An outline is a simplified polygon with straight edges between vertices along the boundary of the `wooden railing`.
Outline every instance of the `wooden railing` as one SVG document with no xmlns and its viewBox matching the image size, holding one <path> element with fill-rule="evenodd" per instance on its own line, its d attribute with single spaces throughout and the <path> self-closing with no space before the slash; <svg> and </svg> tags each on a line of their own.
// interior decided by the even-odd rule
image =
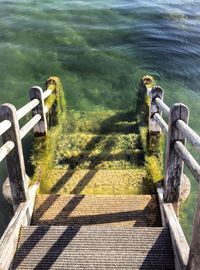
<svg viewBox="0 0 200 270">
<path fill-rule="evenodd" d="M 191 143 L 198 152 L 200 152 L 200 137 L 188 126 L 189 110 L 185 105 L 180 103 L 174 104 L 170 109 L 163 101 L 163 89 L 160 87 L 154 87 L 150 92 L 151 101 L 150 108 L 149 132 L 159 132 L 159 128 L 167 135 L 167 141 L 165 162 L 164 183 L 163 189 L 158 189 L 161 205 L 162 203 L 163 214 L 166 218 L 164 222 L 167 222 L 170 227 L 174 250 L 177 254 L 176 258 L 178 258 L 176 264 L 176 269 L 194 269 L 192 270 L 200 269 L 200 193 L 199 193 L 194 221 L 191 246 L 189 251 L 187 243 L 181 229 L 177 218 L 173 216 L 173 211 L 177 211 L 180 200 L 181 188 L 183 177 L 183 167 L 185 163 L 198 183 L 200 182 L 200 166 L 186 147 L 186 139 Z M 162 113 L 168 118 L 167 124 L 162 116 Z"/>
<path fill-rule="evenodd" d="M 0 148 L 0 162 L 4 159 L 6 160 L 9 188 L 11 195 L 11 199 L 14 211 L 14 215 L 0 240 L 0 269 L 10 269 L 17 245 L 21 226 L 26 226 L 30 224 L 37 190 L 39 186 L 39 183 L 30 184 L 29 178 L 26 173 L 22 144 L 22 140 L 33 128 L 35 136 L 46 137 L 48 129 L 47 119 L 54 119 L 59 116 L 53 114 L 59 113 L 57 106 L 60 105 L 58 84 L 60 85 L 59 79 L 56 77 L 50 77 L 47 81 L 47 89 L 43 92 L 42 88 L 35 86 L 30 89 L 30 102 L 18 110 L 11 104 L 4 104 L 0 106 L 0 134 L 3 144 Z M 19 121 L 30 113 L 33 114 L 31 118 L 24 126 L 20 127 Z M 51 97 L 51 102 L 48 101 L 48 97 Z"/>
<path fill-rule="evenodd" d="M 47 90 L 43 92 L 42 88 L 35 86 L 30 89 L 30 101 L 24 106 L 18 110 L 11 104 L 6 103 L 0 106 L 0 135 L 2 138 L 3 145 L 0 148 L 0 160 L 1 162 L 4 158 L 6 161 L 8 178 L 11 192 L 11 198 L 14 210 L 16 210 L 20 203 L 27 201 L 27 191 L 29 184 L 29 179 L 26 173 L 22 144 L 22 139 L 33 129 L 36 136 L 45 136 L 47 133 L 47 120 L 46 116 L 49 110 L 49 109 L 45 104 L 45 100 L 50 96 L 57 91 L 56 81 L 51 78 L 47 82 Z M 33 113 L 31 119 L 22 127 L 20 127 L 19 121 L 23 118 L 29 114 L 29 113 Z"/>
</svg>

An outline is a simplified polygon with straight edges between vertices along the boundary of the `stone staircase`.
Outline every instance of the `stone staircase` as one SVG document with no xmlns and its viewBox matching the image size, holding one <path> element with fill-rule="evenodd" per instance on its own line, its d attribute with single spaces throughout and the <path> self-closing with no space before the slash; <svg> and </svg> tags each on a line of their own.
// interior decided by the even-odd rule
<svg viewBox="0 0 200 270">
<path fill-rule="evenodd" d="M 144 166 L 144 152 L 140 141 L 138 124 L 132 113 L 109 111 L 103 112 L 81 113 L 70 111 L 66 126 L 66 131 L 58 141 L 58 146 L 54 158 L 54 167 L 47 175 L 46 182 L 49 194 L 37 194 L 35 204 L 31 226 L 22 227 L 18 247 L 13 264 L 13 269 L 128 269 L 174 269 L 173 253 L 169 230 L 162 227 L 157 195 L 145 195 L 143 187 L 147 171 Z"/>
</svg>

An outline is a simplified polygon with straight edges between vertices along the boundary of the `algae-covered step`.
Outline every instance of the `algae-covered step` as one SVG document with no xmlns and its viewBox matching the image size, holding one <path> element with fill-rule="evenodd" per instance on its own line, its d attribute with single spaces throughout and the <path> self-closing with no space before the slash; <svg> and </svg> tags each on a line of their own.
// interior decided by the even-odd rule
<svg viewBox="0 0 200 270">
<path fill-rule="evenodd" d="M 85 111 L 83 112 L 71 110 L 67 112 L 68 118 L 66 125 L 66 133 L 79 132 L 89 133 L 106 134 L 113 133 L 113 132 L 126 134 L 138 132 L 138 124 L 135 116 L 133 112 L 108 110 L 102 111 Z"/>
<path fill-rule="evenodd" d="M 92 168 L 103 169 L 110 168 L 119 169 L 134 168 L 138 166 L 143 166 L 144 162 L 144 155 L 139 143 L 138 135 L 134 134 L 127 134 L 129 135 L 119 134 L 102 135 L 79 133 L 75 133 L 68 135 L 64 135 L 58 144 L 57 150 L 55 154 L 55 158 L 54 161 L 57 166 L 66 166 L 70 169 L 81 168 Z"/>
<path fill-rule="evenodd" d="M 46 180 L 41 182 L 40 188 L 42 193 L 48 193 L 71 194 L 110 194 L 123 195 L 136 194 L 140 194 L 144 193 L 144 186 L 143 184 L 145 180 L 146 174 L 146 169 L 142 168 L 127 170 L 68 170 L 64 167 L 61 169 L 52 169 L 47 175 Z"/>
</svg>

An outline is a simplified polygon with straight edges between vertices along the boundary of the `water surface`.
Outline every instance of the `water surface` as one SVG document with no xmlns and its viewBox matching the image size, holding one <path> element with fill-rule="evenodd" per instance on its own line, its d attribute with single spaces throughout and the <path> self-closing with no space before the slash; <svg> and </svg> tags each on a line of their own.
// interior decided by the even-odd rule
<svg viewBox="0 0 200 270">
<path fill-rule="evenodd" d="M 61 0 L 57 2 L 49 0 L 40 1 L 36 0 L 10 0 L 6 1 L 0 0 L 0 79 L 1 83 L 0 98 L 0 103 L 11 102 L 18 108 L 28 100 L 28 91 L 31 86 L 36 84 L 43 85 L 45 80 L 51 75 L 56 75 L 60 77 L 63 83 L 69 109 L 82 110 L 103 110 L 107 109 L 126 110 L 132 109 L 135 105 L 136 90 L 141 76 L 148 74 L 153 75 L 157 81 L 165 90 L 165 100 L 169 105 L 174 102 L 183 101 L 191 110 L 190 125 L 200 133 L 199 123 L 200 103 L 200 26 L 200 9 L 198 0 L 170 0 L 166 1 L 158 0 L 151 1 L 145 0 L 137 0 L 133 1 L 127 0 L 87 0 L 83 1 L 69 0 Z M 191 195 L 184 207 L 182 214 L 183 225 L 188 237 L 190 236 L 195 201 L 196 185 L 191 177 L 192 187 Z M 12 211 L 1 197 L 0 204 L 0 227 L 2 232 Z M 6 176 L 4 168 L 1 168 L 1 182 L 3 182 Z M 25 141 L 25 148 L 29 147 L 29 141 Z"/>
</svg>

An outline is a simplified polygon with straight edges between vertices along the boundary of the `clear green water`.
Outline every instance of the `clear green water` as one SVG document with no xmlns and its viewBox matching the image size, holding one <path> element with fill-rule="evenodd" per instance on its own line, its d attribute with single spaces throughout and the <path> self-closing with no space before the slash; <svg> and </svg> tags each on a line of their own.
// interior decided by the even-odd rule
<svg viewBox="0 0 200 270">
<path fill-rule="evenodd" d="M 43 85 L 45 79 L 52 75 L 56 75 L 61 78 L 67 99 L 68 108 L 76 110 L 92 110 L 101 111 L 107 109 L 132 109 L 135 105 L 135 95 L 140 78 L 147 73 L 153 75 L 157 81 L 165 90 L 165 99 L 168 104 L 181 101 L 191 109 L 191 126 L 200 133 L 199 123 L 200 105 L 199 77 L 200 73 L 200 26 L 200 9 L 198 0 L 170 0 L 166 1 L 156 0 L 151 2 L 147 0 L 137 0 L 133 1 L 127 0 L 87 0 L 83 1 L 69 0 L 52 1 L 48 0 L 41 1 L 35 0 L 10 0 L 6 1 L 0 0 L 0 80 L 1 84 L 0 93 L 0 103 L 11 102 L 18 108 L 28 100 L 28 91 L 31 86 L 36 84 Z M 191 195 L 184 207 L 182 215 L 184 229 L 189 237 L 194 212 L 196 187 L 192 178 L 192 187 Z M 12 211 L 1 197 L 0 204 L 0 229 L 2 233 Z M 1 166 L 1 183 L 6 177 L 4 166 Z M 30 146 L 28 138 L 24 143 L 27 150 Z"/>
</svg>

